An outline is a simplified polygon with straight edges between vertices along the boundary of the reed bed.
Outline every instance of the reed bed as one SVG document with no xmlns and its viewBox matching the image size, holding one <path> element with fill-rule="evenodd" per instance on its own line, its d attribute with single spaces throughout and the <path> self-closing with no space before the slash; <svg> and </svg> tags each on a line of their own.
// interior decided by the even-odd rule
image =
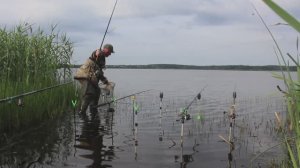
<svg viewBox="0 0 300 168">
<path fill-rule="evenodd" d="M 70 65 L 70 60 L 72 56 L 73 50 L 72 44 L 65 34 L 58 33 L 55 26 L 51 26 L 50 30 L 46 33 L 40 28 L 35 29 L 32 25 L 26 23 L 15 26 L 13 29 L 0 28 L 0 76 L 1 80 L 0 85 L 0 99 L 4 99 L 10 97 L 37 90 L 52 86 L 72 80 Z M 69 84 L 41 92 L 0 103 L 0 131 L 8 132 L 28 126 L 33 124 L 37 124 L 46 119 L 53 118 L 61 114 L 65 111 L 67 106 L 70 106 L 71 99 L 74 98 L 75 88 L 73 84 Z"/>
</svg>

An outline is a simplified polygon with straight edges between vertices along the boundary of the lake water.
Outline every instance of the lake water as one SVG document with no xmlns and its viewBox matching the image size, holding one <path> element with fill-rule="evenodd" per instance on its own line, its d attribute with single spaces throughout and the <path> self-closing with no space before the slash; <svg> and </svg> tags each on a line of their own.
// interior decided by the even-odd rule
<svg viewBox="0 0 300 168">
<path fill-rule="evenodd" d="M 274 147 L 282 141 L 276 131 L 275 112 L 279 112 L 283 118 L 286 110 L 283 95 L 276 89 L 277 84 L 284 90 L 283 82 L 272 77 L 272 72 L 252 71 L 220 71 L 198 70 L 168 70 L 106 69 L 105 76 L 116 84 L 114 95 L 119 98 L 141 91 L 150 89 L 149 91 L 136 95 L 135 102 L 138 107 L 138 113 L 133 113 L 133 100 L 129 97 L 116 102 L 113 106 L 116 112 L 107 112 L 107 106 L 99 108 L 96 115 L 81 116 L 76 113 L 69 112 L 59 120 L 47 122 L 38 128 L 32 129 L 11 139 L 8 145 L 0 147 L 1 155 L 1 167 L 118 167 L 122 168 L 149 167 L 183 167 L 194 168 L 202 167 L 206 168 L 215 167 L 221 168 L 232 167 L 267 167 L 273 163 L 277 163 L 281 161 L 284 155 L 281 146 Z M 230 130 L 229 108 L 233 105 L 233 92 L 237 93 L 235 105 L 236 115 L 233 125 Z M 187 112 L 191 116 L 191 120 L 180 121 L 181 110 L 193 102 Z M 229 140 L 229 135 L 235 148 L 230 150 L 230 145 L 222 139 Z M 194 99 L 199 92 L 201 92 L 201 100 Z M 163 92 L 162 103 L 160 97 L 160 92 Z M 184 132 L 181 140 L 182 127 Z M 163 104 L 160 112 L 160 103 Z"/>
</svg>

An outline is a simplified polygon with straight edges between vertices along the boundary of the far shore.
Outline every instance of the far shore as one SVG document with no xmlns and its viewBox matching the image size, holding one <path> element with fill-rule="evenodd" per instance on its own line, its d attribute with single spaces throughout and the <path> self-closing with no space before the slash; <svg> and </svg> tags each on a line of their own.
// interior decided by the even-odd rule
<svg viewBox="0 0 300 168">
<path fill-rule="evenodd" d="M 283 66 L 273 65 L 264 65 L 260 66 L 246 65 L 211 65 L 205 66 L 189 65 L 169 64 L 151 64 L 147 65 L 107 65 L 107 68 L 124 69 L 178 69 L 197 70 L 230 70 L 249 71 L 296 71 L 298 67 L 294 66 L 291 66 L 287 68 Z M 73 65 L 72 68 L 78 68 L 82 65 Z"/>
</svg>

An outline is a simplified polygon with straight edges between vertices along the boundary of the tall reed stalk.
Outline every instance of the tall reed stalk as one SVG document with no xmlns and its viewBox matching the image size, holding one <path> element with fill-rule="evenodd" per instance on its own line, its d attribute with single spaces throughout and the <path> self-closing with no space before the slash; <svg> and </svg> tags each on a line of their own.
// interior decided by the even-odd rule
<svg viewBox="0 0 300 168">
<path fill-rule="evenodd" d="M 0 99 L 2 99 L 28 92 L 59 84 L 63 82 L 72 80 L 70 65 L 70 60 L 73 52 L 73 48 L 72 44 L 65 34 L 56 33 L 56 26 L 52 26 L 47 35 L 41 28 L 34 29 L 32 25 L 25 23 L 17 26 L 11 29 L 4 28 L 0 28 L 0 82 Z M 0 131 L 8 132 L 17 129 L 33 124 L 38 123 L 48 118 L 52 118 L 66 111 L 66 107 L 74 96 L 75 90 L 73 84 L 64 86 L 16 99 L 6 102 L 0 104 Z"/>
<path fill-rule="evenodd" d="M 299 54 L 299 46 L 298 37 L 296 44 L 297 52 L 296 59 L 288 53 L 287 54 L 288 58 L 294 63 L 296 64 L 297 68 L 297 75 L 298 79 L 293 79 L 291 74 L 289 70 L 289 64 L 282 52 L 279 46 L 271 32 L 258 12 L 257 13 L 271 36 L 276 46 L 275 53 L 278 59 L 280 65 L 286 69 L 284 71 L 282 68 L 282 75 L 280 76 L 276 75 L 275 77 L 283 80 L 285 84 L 287 89 L 284 93 L 287 104 L 288 116 L 287 114 L 288 119 L 287 126 L 283 130 L 283 136 L 287 150 L 288 154 L 287 165 L 285 165 L 289 167 L 300 168 L 300 77 Z M 279 16 L 285 21 L 293 28 L 299 33 L 300 31 L 300 25 L 299 21 L 271 0 L 263 0 L 267 6 L 268 6 Z"/>
</svg>

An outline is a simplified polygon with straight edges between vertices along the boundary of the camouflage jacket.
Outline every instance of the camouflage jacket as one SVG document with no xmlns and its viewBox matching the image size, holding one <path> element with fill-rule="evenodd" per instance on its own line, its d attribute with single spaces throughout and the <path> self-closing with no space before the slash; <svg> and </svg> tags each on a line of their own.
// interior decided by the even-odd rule
<svg viewBox="0 0 300 168">
<path fill-rule="evenodd" d="M 97 60 L 95 56 L 96 51 L 94 51 L 91 55 L 86 61 L 77 71 L 74 77 L 75 79 L 82 80 L 90 80 L 92 83 L 97 84 L 98 84 L 99 80 L 100 80 L 105 84 L 109 83 L 108 82 L 107 78 L 104 75 L 103 68 L 105 68 L 105 56 L 100 55 L 100 56 Z"/>
</svg>

